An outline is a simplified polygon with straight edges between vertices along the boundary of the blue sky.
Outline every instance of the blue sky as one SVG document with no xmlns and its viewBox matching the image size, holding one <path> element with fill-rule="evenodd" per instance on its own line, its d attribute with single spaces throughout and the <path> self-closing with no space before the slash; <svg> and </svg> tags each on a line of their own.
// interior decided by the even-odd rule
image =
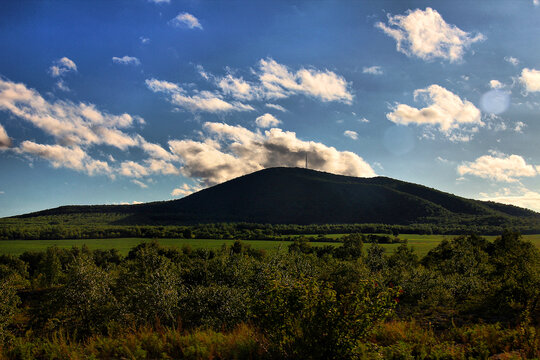
<svg viewBox="0 0 540 360">
<path fill-rule="evenodd" d="M 465 1 L 231 1 L 130 0 L 124 1 L 17 1 L 0 3 L 0 203 L 0 217 L 69 204 L 117 204 L 173 199 L 247 173 L 273 166 L 303 166 L 307 154 L 311 168 L 347 175 L 368 176 L 382 175 L 425 185 L 465 197 L 509 203 L 540 211 L 540 154 L 537 140 L 540 133 L 540 47 L 534 45 L 540 37 L 540 4 L 534 0 L 469 2 Z"/>
</svg>

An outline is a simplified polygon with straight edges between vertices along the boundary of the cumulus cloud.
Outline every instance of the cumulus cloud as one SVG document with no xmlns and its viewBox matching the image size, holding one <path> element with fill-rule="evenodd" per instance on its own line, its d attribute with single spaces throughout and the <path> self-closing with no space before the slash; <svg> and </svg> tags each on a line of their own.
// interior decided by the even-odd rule
<svg viewBox="0 0 540 360">
<path fill-rule="evenodd" d="M 358 133 L 354 131 L 350 130 L 346 130 L 345 132 L 344 130 L 344 136 L 348 137 L 354 140 L 357 140 L 358 138 Z"/>
<path fill-rule="evenodd" d="M 536 92 L 540 91 L 540 70 L 524 68 L 519 79 L 519 80 L 528 92 Z"/>
<path fill-rule="evenodd" d="M 258 127 L 265 128 L 274 127 L 280 124 L 282 122 L 276 118 L 272 115 L 268 113 L 265 114 L 260 116 L 256 118 L 255 122 Z"/>
<path fill-rule="evenodd" d="M 0 124 L 0 149 L 12 147 L 12 142 L 6 131 L 4 127 Z"/>
<path fill-rule="evenodd" d="M 150 39 L 146 37 L 141 36 L 140 38 L 139 36 L 139 40 L 140 40 L 142 44 L 146 44 L 150 43 Z"/>
<path fill-rule="evenodd" d="M 270 58 L 259 60 L 259 79 L 262 85 L 266 98 L 281 98 L 288 97 L 295 94 L 301 94 L 318 98 L 325 102 L 334 101 L 338 101 L 350 104 L 353 98 L 352 93 L 348 90 L 349 85 L 346 80 L 342 77 L 329 70 L 322 71 L 315 69 L 309 69 L 303 68 L 295 72 L 291 72 L 287 66 L 278 63 L 274 60 Z"/>
<path fill-rule="evenodd" d="M 193 15 L 189 13 L 185 12 L 181 13 L 180 13 L 174 18 L 169 22 L 172 26 L 177 27 L 186 27 L 190 29 L 198 28 L 198 29 L 202 30 L 203 28 L 198 19 Z"/>
<path fill-rule="evenodd" d="M 508 56 L 503 59 L 514 66 L 517 66 L 519 64 L 519 60 L 517 58 L 510 56 Z"/>
<path fill-rule="evenodd" d="M 223 100 L 221 95 L 217 93 L 208 91 L 194 91 L 193 94 L 188 94 L 187 90 L 184 89 L 178 85 L 167 81 L 152 79 L 147 79 L 145 82 L 147 86 L 151 91 L 164 93 L 168 95 L 168 100 L 173 104 L 191 111 L 196 112 L 201 111 L 214 113 L 236 111 L 251 111 L 255 109 L 251 106 L 238 102 L 228 102 Z"/>
<path fill-rule="evenodd" d="M 55 61 L 54 63 L 49 69 L 51 76 L 55 77 L 59 77 L 69 72 L 77 72 L 77 67 L 74 61 L 66 57 L 64 57 L 60 59 Z"/>
<path fill-rule="evenodd" d="M 428 125 L 436 127 L 448 137 L 457 141 L 465 139 L 451 132 L 457 129 L 462 130 L 465 125 L 483 126 L 485 124 L 481 120 L 481 111 L 468 101 L 460 99 L 457 95 L 438 85 L 432 85 L 427 88 L 415 90 L 414 95 L 415 102 L 419 97 L 423 99 L 427 106 L 421 109 L 415 108 L 405 104 L 399 104 L 393 107 L 392 111 L 386 115 L 387 119 L 397 124 L 407 125 L 409 124 L 424 125 Z M 477 128 L 473 128 L 469 131 L 477 131 Z"/>
<path fill-rule="evenodd" d="M 516 155 L 507 155 L 492 151 L 490 155 L 485 155 L 478 158 L 472 162 L 465 162 L 457 168 L 458 174 L 462 176 L 469 174 L 483 178 L 501 182 L 517 182 L 519 177 L 535 177 L 538 173 L 533 165 L 527 164 L 523 157 Z"/>
<path fill-rule="evenodd" d="M 493 89 L 499 89 L 505 86 L 499 81 L 497 80 L 492 80 L 489 82 L 489 86 Z"/>
<path fill-rule="evenodd" d="M 428 7 L 425 11 L 418 9 L 414 10 L 408 10 L 405 15 L 397 15 L 393 16 L 388 13 L 388 25 L 380 21 L 374 25 L 396 41 L 396 49 L 408 56 L 416 56 L 424 60 L 432 60 L 436 58 L 441 58 L 453 62 L 460 61 L 462 58 L 466 49 L 476 42 L 484 40 L 485 36 L 480 33 L 473 35 L 458 28 L 457 26 L 446 23 L 440 14 L 435 10 Z"/>
<path fill-rule="evenodd" d="M 138 146 L 138 139 L 119 130 L 131 126 L 135 121 L 144 122 L 141 118 L 132 116 L 128 114 L 114 115 L 98 110 L 93 104 L 75 103 L 68 101 L 62 101 L 50 102 L 44 99 L 37 91 L 27 88 L 24 84 L 16 83 L 0 78 L 0 110 L 8 111 L 15 116 L 31 123 L 57 139 L 63 145 L 75 145 L 106 144 L 123 150 L 131 146 Z"/>
<path fill-rule="evenodd" d="M 362 123 L 369 123 L 370 121 L 370 120 L 364 117 L 358 120 L 358 121 Z"/>
<path fill-rule="evenodd" d="M 381 67 L 379 66 L 372 66 L 370 67 L 363 67 L 363 68 L 362 72 L 366 74 L 378 75 L 382 75 L 383 73 L 383 71 Z"/>
<path fill-rule="evenodd" d="M 150 2 L 157 4 L 168 3 L 166 4 L 170 3 L 170 0 L 147 0 Z"/>
<path fill-rule="evenodd" d="M 149 175 L 149 171 L 143 166 L 140 164 L 133 161 L 125 161 L 121 163 L 121 166 L 119 171 L 121 175 L 128 177 L 132 177 L 139 178 Z"/>
<path fill-rule="evenodd" d="M 197 69 L 200 75 L 218 88 L 221 95 L 242 101 L 261 100 L 267 100 L 285 98 L 295 95 L 309 96 L 325 102 L 336 101 L 351 104 L 353 96 L 349 89 L 350 85 L 343 77 L 331 71 L 303 67 L 296 71 L 292 70 L 270 58 L 259 60 L 258 69 L 251 69 L 250 74 L 257 79 L 247 79 L 229 74 L 222 76 L 216 76 L 204 70 L 202 66 L 198 65 Z M 284 111 L 284 107 L 270 103 L 268 106 Z M 214 96 L 221 98 L 218 93 L 212 92 Z M 153 88 L 161 88 L 158 84 Z"/>
<path fill-rule="evenodd" d="M 150 143 L 145 140 L 141 137 L 139 137 L 140 146 L 146 153 L 150 155 L 150 157 L 154 159 L 158 159 L 168 161 L 173 161 L 178 159 L 175 155 L 170 153 L 161 146 L 157 144 Z"/>
<path fill-rule="evenodd" d="M 523 132 L 523 128 L 527 126 L 524 122 L 520 121 L 519 121 L 515 123 L 514 130 L 516 132 L 521 133 Z"/>
<path fill-rule="evenodd" d="M 30 141 L 24 141 L 15 149 L 16 153 L 33 155 L 50 161 L 54 168 L 63 167 L 87 173 L 90 175 L 103 174 L 111 174 L 111 170 L 107 162 L 93 159 L 89 156 L 88 156 L 84 150 L 77 146 L 66 147 L 59 145 L 46 145 L 40 144 Z"/>
<path fill-rule="evenodd" d="M 203 185 L 213 185 L 264 168 L 280 166 L 303 166 L 307 153 L 310 168 L 341 174 L 355 176 L 375 176 L 375 172 L 367 162 L 357 155 L 351 152 L 338 150 L 320 143 L 298 139 L 295 133 L 276 128 L 264 131 L 253 132 L 240 126 L 233 126 L 222 123 L 206 122 L 203 127 L 207 135 L 202 141 L 188 140 L 170 140 L 169 144 L 171 151 L 181 159 L 182 164 L 181 171 L 186 176 L 199 179 Z"/>
<path fill-rule="evenodd" d="M 113 63 L 114 63 L 122 65 L 132 65 L 137 66 L 141 64 L 139 59 L 135 57 L 127 56 L 127 55 L 120 58 L 121 57 L 113 57 L 112 59 Z"/>
<path fill-rule="evenodd" d="M 269 108 L 270 108 L 283 112 L 287 112 L 287 108 L 286 110 L 283 106 L 276 104 L 268 103 L 264 105 Z"/>
<path fill-rule="evenodd" d="M 540 212 L 540 193 L 530 190 L 522 186 L 518 186 L 517 188 L 504 188 L 496 192 L 491 194 L 485 193 L 480 193 L 480 200 L 488 201 L 492 201 L 505 204 L 517 206 L 530 209 L 535 211 Z"/>
<path fill-rule="evenodd" d="M 244 100 L 251 100 L 257 97 L 257 89 L 241 78 L 236 78 L 229 74 L 226 76 L 217 80 L 217 84 L 222 91 L 225 95 L 229 95 L 237 99 Z"/>
<path fill-rule="evenodd" d="M 28 88 L 23 84 L 19 84 L 0 78 L 0 110 L 7 111 L 16 117 L 29 122 L 57 140 L 57 144 L 52 145 L 40 144 L 30 141 L 24 141 L 18 146 L 14 147 L 4 128 L 0 125 L 0 147 L 5 149 L 11 146 L 11 150 L 21 155 L 37 157 L 50 161 L 53 167 L 63 167 L 91 174 L 106 174 L 112 177 L 119 175 L 138 178 L 152 174 L 178 175 L 180 171 L 172 162 L 178 162 L 179 158 L 159 145 L 148 142 L 141 135 L 125 133 L 125 129 L 131 127 L 136 123 L 145 123 L 142 118 L 127 114 L 113 115 L 98 109 L 92 104 L 59 101 L 52 102 L 45 100 L 37 91 Z M 142 164 L 131 161 L 124 162 L 112 169 L 108 162 L 93 159 L 86 152 L 91 146 L 108 145 L 124 151 L 136 146 L 149 156 Z M 109 162 L 115 162 L 114 158 L 109 154 Z"/>
<path fill-rule="evenodd" d="M 165 175 L 180 175 L 180 170 L 175 166 L 171 163 L 167 161 L 158 159 L 154 159 L 146 159 L 145 162 L 147 166 L 147 171 L 153 173 Z"/>
<path fill-rule="evenodd" d="M 59 79 L 56 83 L 57 88 L 63 91 L 70 91 L 70 89 L 62 78 L 66 74 L 70 72 L 77 72 L 77 67 L 75 63 L 70 59 L 66 57 L 57 60 L 53 62 L 53 65 L 49 68 L 49 72 L 51 76 Z"/>
<path fill-rule="evenodd" d="M 186 196 L 198 191 L 202 189 L 203 188 L 199 185 L 192 185 L 184 184 L 180 187 L 172 190 L 171 195 L 175 197 L 182 196 Z"/>
</svg>

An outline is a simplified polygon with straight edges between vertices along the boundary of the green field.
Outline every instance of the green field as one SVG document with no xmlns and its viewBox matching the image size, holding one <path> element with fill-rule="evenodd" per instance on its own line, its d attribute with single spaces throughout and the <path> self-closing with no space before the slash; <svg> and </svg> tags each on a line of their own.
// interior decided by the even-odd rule
<svg viewBox="0 0 540 360">
<path fill-rule="evenodd" d="M 130 249 L 142 242 L 151 240 L 138 238 L 117 238 L 113 239 L 89 239 L 57 240 L 6 240 L 0 241 L 0 254 L 20 255 L 26 251 L 42 251 L 51 246 L 56 246 L 60 248 L 70 248 L 74 246 L 80 247 L 85 245 L 92 249 L 117 249 L 122 254 L 126 256 Z M 419 256 L 423 256 L 436 246 L 444 239 L 451 239 L 456 236 L 446 235 L 431 235 L 401 234 L 399 237 L 403 239 L 407 239 L 409 245 L 416 251 Z M 235 240 L 197 239 L 159 239 L 158 242 L 165 247 L 176 247 L 180 248 L 185 245 L 189 245 L 194 249 L 200 248 L 215 249 L 219 248 L 224 244 L 229 246 L 233 244 Z M 245 240 L 244 243 L 249 244 L 253 249 L 275 250 L 281 248 L 286 249 L 291 242 L 287 241 L 249 240 Z M 530 241 L 540 249 L 540 235 L 524 235 L 523 238 Z M 400 244 L 382 244 L 387 253 L 392 252 Z M 329 245 L 338 246 L 340 243 L 324 242 L 313 242 L 312 246 L 322 246 Z M 326 236 L 330 238 L 335 238 L 344 234 L 335 234 Z M 491 240 L 495 239 L 495 236 L 486 236 L 487 239 Z"/>
<path fill-rule="evenodd" d="M 137 238 L 119 238 L 115 239 L 99 239 L 35 240 L 8 240 L 0 241 L 0 254 L 4 254 L 19 255 L 26 251 L 43 251 L 48 247 L 55 246 L 62 248 L 70 248 L 74 246 L 80 247 L 84 245 L 93 250 L 98 249 L 117 249 L 121 254 L 126 255 L 134 247 L 143 242 L 152 240 Z M 169 247 L 176 247 L 180 248 L 185 245 L 189 245 L 194 249 L 200 248 L 213 249 L 218 249 L 224 244 L 228 246 L 232 245 L 235 240 L 195 239 L 159 239 L 158 241 L 162 246 Z M 279 249 L 279 247 L 286 249 L 291 242 L 289 241 L 275 241 L 247 240 L 243 243 L 251 245 L 250 246 L 255 249 L 272 250 Z M 336 243 L 314 243 L 315 246 L 336 245 Z"/>
</svg>

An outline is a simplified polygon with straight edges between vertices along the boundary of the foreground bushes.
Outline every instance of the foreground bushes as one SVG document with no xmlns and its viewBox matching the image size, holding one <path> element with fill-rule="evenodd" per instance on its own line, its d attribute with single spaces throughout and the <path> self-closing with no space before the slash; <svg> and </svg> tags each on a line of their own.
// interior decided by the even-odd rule
<svg viewBox="0 0 540 360">
<path fill-rule="evenodd" d="M 288 250 L 269 254 L 251 249 L 240 242 L 216 251 L 163 248 L 155 242 L 139 244 L 124 258 L 113 252 L 91 251 L 87 248 L 62 250 L 53 247 L 42 253 L 26 253 L 17 258 L 0 255 L 0 332 L 3 346 L 0 355 L 9 358 L 267 358 L 305 359 L 418 358 L 433 359 L 507 357 L 538 357 L 540 314 L 540 255 L 537 249 L 514 233 L 506 232 L 493 243 L 474 235 L 443 242 L 423 259 L 419 259 L 411 248 L 402 243 L 390 256 L 377 243 L 363 251 L 362 236 L 349 235 L 342 247 L 317 249 L 304 241 L 295 242 Z"/>
</svg>

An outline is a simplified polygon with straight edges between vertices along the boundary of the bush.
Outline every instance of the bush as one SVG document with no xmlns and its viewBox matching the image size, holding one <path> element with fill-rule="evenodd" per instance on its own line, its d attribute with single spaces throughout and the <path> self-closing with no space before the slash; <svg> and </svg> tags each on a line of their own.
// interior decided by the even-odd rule
<svg viewBox="0 0 540 360">
<path fill-rule="evenodd" d="M 179 297 L 180 281 L 178 271 L 172 262 L 167 258 L 159 254 L 158 247 L 154 244 L 149 244 L 138 248 L 136 252 L 130 253 L 131 258 L 121 266 L 115 292 L 125 319 L 136 324 L 152 324 L 158 322 L 164 324 L 171 324 L 176 320 Z"/>
<path fill-rule="evenodd" d="M 282 356 L 292 358 L 319 358 L 324 359 L 352 357 L 357 352 L 360 341 L 366 337 L 375 324 L 389 316 L 396 302 L 397 289 L 381 289 L 376 283 L 365 281 L 350 293 L 338 295 L 330 284 L 311 278 L 294 278 L 279 276 L 275 278 L 269 278 L 267 285 L 257 296 L 253 315 L 262 332 L 267 335 L 276 347 L 276 351 Z"/>
</svg>

